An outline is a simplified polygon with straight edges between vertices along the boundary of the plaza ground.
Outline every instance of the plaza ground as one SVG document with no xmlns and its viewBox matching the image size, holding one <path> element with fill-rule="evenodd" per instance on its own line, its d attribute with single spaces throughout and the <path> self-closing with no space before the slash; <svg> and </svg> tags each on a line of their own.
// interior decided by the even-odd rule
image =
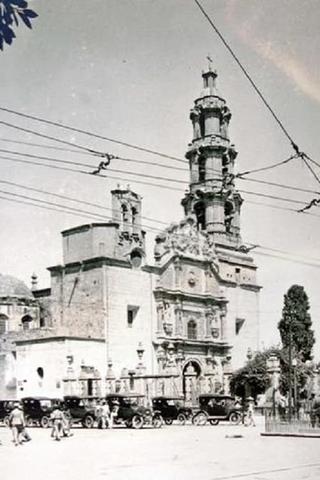
<svg viewBox="0 0 320 480">
<path fill-rule="evenodd" d="M 260 425 L 254 428 L 221 424 L 217 426 L 196 427 L 191 425 L 182 426 L 174 425 L 155 430 L 148 428 L 137 430 L 122 428 L 102 431 L 97 429 L 87 430 L 75 427 L 73 437 L 55 443 L 50 437 L 50 430 L 37 428 L 29 429 L 34 440 L 20 447 L 15 447 L 11 441 L 11 432 L 5 427 L 0 428 L 0 460 L 2 480 L 14 480 L 20 478 L 36 480 L 93 480 L 98 479 L 127 480 L 157 479 L 174 480 L 227 480 L 231 479 L 280 480 L 318 480 L 320 476 L 320 439 L 263 437 L 260 434 L 264 426 Z"/>
</svg>

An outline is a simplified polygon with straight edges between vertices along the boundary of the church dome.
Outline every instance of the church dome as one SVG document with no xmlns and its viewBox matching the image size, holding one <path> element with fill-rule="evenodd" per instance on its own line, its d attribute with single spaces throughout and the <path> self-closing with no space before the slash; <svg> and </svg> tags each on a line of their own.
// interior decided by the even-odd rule
<svg viewBox="0 0 320 480">
<path fill-rule="evenodd" d="M 24 282 L 12 276 L 8 275 L 4 275 L 0 273 L 0 298 L 7 297 L 14 297 L 19 298 L 32 299 L 33 295 L 30 289 L 26 286 Z"/>
</svg>

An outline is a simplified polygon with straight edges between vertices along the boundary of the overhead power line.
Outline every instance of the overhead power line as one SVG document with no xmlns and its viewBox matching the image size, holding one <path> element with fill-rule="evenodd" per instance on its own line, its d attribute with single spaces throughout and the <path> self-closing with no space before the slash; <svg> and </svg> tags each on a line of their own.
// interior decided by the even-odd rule
<svg viewBox="0 0 320 480">
<path fill-rule="evenodd" d="M 232 49 L 216 26 L 211 18 L 198 0 L 194 0 L 194 1 L 215 32 L 218 36 L 233 58 L 247 79 L 266 107 L 269 111 L 276 122 L 284 134 L 290 142 L 292 147 L 297 154 L 300 154 L 300 150 L 287 130 L 277 115 L 264 96 L 261 91 L 257 86 L 253 79 Z"/>
<path fill-rule="evenodd" d="M 73 197 L 52 192 L 46 190 L 28 186 L 21 184 L 0 179 L 0 183 L 11 186 L 42 194 L 56 197 L 65 200 L 74 202 L 96 208 L 108 211 L 117 212 L 122 212 L 119 210 L 113 209 L 97 203 L 90 202 Z M 164 222 L 148 217 L 142 216 L 141 218 L 146 220 L 168 226 L 168 222 Z"/>
<path fill-rule="evenodd" d="M 61 213 L 65 213 L 84 218 L 96 221 L 107 220 L 113 219 L 110 216 L 97 214 L 83 210 L 70 207 L 52 202 L 48 202 L 32 197 L 16 194 L 2 190 L 0 190 L 0 199 L 25 205 L 40 208 L 51 211 L 56 211 Z M 281 258 L 287 261 L 313 266 L 320 267 L 320 259 L 313 258 L 309 257 L 302 257 L 308 259 L 310 258 L 310 263 L 293 257 L 298 255 L 267 247 L 260 245 L 256 245 L 248 243 L 249 245 L 253 245 L 258 248 L 264 250 L 269 250 L 277 254 L 256 251 L 257 254 L 277 258 Z M 157 228 L 147 226 L 143 226 L 144 230 L 155 232 L 164 231 Z M 9 198 L 4 196 L 2 195 L 9 195 Z M 314 263 L 314 261 L 319 262 L 319 264 Z M 282 255 L 283 253 L 287 256 Z"/>
<path fill-rule="evenodd" d="M 236 174 L 235 177 L 238 178 L 242 178 L 243 176 L 251 174 L 276 168 L 277 167 L 285 164 L 289 162 L 294 159 L 298 158 L 300 156 L 297 154 L 295 154 L 282 161 L 268 166 L 250 170 Z"/>
<path fill-rule="evenodd" d="M 165 158 L 175 160 L 179 162 L 186 163 L 186 160 L 151 149 L 126 142 L 118 140 L 82 129 L 74 127 L 58 122 L 38 117 L 34 115 L 27 114 L 11 109 L 0 106 L 0 111 L 2 111 L 16 115 L 21 117 L 26 118 L 63 129 L 83 134 L 91 137 L 100 139 L 105 140 L 117 144 L 141 151 L 159 156 Z"/>
<path fill-rule="evenodd" d="M 13 158 L 0 156 L 0 159 L 7 161 L 22 163 L 68 171 L 82 174 L 91 175 L 91 172 L 72 168 L 46 164 L 37 162 L 24 160 Z M 301 201 L 294 199 L 287 199 L 289 198 L 265 194 L 260 192 L 250 192 L 246 190 L 239 190 L 240 193 L 243 193 L 271 199 L 294 203 L 302 205 L 306 205 L 306 202 Z M 107 171 L 119 173 L 126 175 L 130 175 L 149 178 L 166 181 L 176 182 L 186 184 L 186 182 L 182 180 L 171 179 L 166 177 L 153 176 L 149 175 L 115 169 L 109 169 Z M 154 187 L 170 189 L 174 191 L 179 191 L 184 192 L 185 190 L 156 183 L 147 182 L 137 179 L 131 179 L 136 183 L 140 183 Z M 97 176 L 104 178 L 120 180 L 121 181 L 128 180 L 121 177 L 116 177 L 109 174 L 107 175 L 100 174 Z M 58 161 L 63 163 L 64 161 L 47 157 L 36 157 L 37 158 L 43 158 L 54 162 Z M 81 166 L 87 166 L 89 165 L 76 162 L 72 162 L 66 161 L 67 164 L 71 163 Z M 31 153 L 26 155 L 28 155 L 32 157 Z"/>
<path fill-rule="evenodd" d="M 55 141 L 56 142 L 74 147 L 93 155 L 110 160 L 110 154 L 108 153 L 102 152 L 71 142 L 54 137 L 29 129 L 24 128 L 1 120 L 0 123 L 1 124 L 10 128 L 11 128 L 43 138 Z"/>
</svg>

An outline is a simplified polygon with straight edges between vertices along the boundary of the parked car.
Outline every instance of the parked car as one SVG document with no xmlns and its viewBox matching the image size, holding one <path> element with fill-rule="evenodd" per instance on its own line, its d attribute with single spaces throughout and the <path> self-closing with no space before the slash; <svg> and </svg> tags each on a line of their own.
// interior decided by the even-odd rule
<svg viewBox="0 0 320 480">
<path fill-rule="evenodd" d="M 106 400 L 113 415 L 113 420 L 115 424 L 124 424 L 126 427 L 131 428 L 139 429 L 146 425 L 151 425 L 156 428 L 160 428 L 163 424 L 163 420 L 159 412 L 153 412 L 151 408 L 147 408 L 143 406 L 143 400 L 145 396 L 133 393 L 123 394 L 116 393 L 106 395 Z"/>
<path fill-rule="evenodd" d="M 161 415 L 164 421 L 167 425 L 171 425 L 175 419 L 182 425 L 184 425 L 188 419 L 192 417 L 192 409 L 184 406 L 184 399 L 180 397 L 159 396 L 153 398 L 152 401 L 153 410 Z"/>
<path fill-rule="evenodd" d="M 211 425 L 217 425 L 221 420 L 225 421 L 229 421 L 236 424 L 241 420 L 241 406 L 237 403 L 233 397 L 227 395 L 209 394 L 203 394 L 199 396 L 199 408 L 195 412 L 192 419 L 192 423 L 196 425 L 205 425 L 208 420 Z"/>
<path fill-rule="evenodd" d="M 0 422 L 3 423 L 8 426 L 9 424 L 9 416 L 11 411 L 14 407 L 14 405 L 16 401 L 12 400 L 0 400 Z"/>
<path fill-rule="evenodd" d="M 96 410 L 98 397 L 89 397 L 69 396 L 65 396 L 63 404 L 67 415 L 69 417 L 71 424 L 76 423 L 81 423 L 83 427 L 88 428 L 92 428 L 97 420 Z"/>
<path fill-rule="evenodd" d="M 53 409 L 56 404 L 62 401 L 59 399 L 54 399 L 46 397 L 25 397 L 21 399 L 27 427 L 28 426 L 32 426 L 35 424 L 39 425 L 44 428 L 49 427 L 50 423 L 50 416 Z"/>
</svg>

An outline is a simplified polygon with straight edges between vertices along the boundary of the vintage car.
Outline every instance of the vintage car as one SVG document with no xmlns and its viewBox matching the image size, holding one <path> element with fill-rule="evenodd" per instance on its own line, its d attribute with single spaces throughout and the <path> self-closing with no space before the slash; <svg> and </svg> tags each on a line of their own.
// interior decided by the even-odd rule
<svg viewBox="0 0 320 480">
<path fill-rule="evenodd" d="M 3 423 L 8 426 L 9 424 L 9 416 L 11 411 L 14 407 L 15 401 L 13 400 L 0 400 L 0 422 Z"/>
<path fill-rule="evenodd" d="M 117 393 L 107 394 L 105 398 L 109 406 L 111 414 L 113 415 L 113 422 L 116 424 L 123 424 L 129 428 L 139 429 L 146 425 L 150 425 L 156 428 L 160 428 L 163 424 L 163 420 L 159 412 L 154 412 L 151 408 L 147 408 L 143 406 L 144 395 L 132 393 L 123 394 Z"/>
<path fill-rule="evenodd" d="M 228 395 L 214 394 L 203 394 L 199 396 L 199 408 L 195 412 L 192 418 L 192 423 L 195 425 L 205 425 L 209 421 L 211 425 L 217 425 L 221 421 L 229 421 L 236 424 L 241 420 L 241 406 L 236 403 L 234 398 Z"/>
<path fill-rule="evenodd" d="M 52 412 L 55 405 L 60 403 L 62 401 L 59 399 L 54 399 L 46 397 L 25 397 L 21 399 L 27 427 L 28 426 L 39 425 L 44 428 L 49 427 L 50 423 L 50 417 Z"/>
<path fill-rule="evenodd" d="M 63 404 L 65 412 L 69 419 L 71 424 L 77 423 L 81 423 L 83 427 L 88 428 L 92 428 L 97 420 L 97 403 L 98 397 L 80 397 L 75 395 L 73 396 L 64 396 L 64 400 Z"/>
<path fill-rule="evenodd" d="M 192 418 L 192 409 L 184 406 L 184 398 L 180 397 L 159 396 L 153 398 L 152 401 L 153 410 L 159 413 L 167 425 L 171 425 L 175 419 L 182 425 L 184 425 L 188 419 Z"/>
</svg>

